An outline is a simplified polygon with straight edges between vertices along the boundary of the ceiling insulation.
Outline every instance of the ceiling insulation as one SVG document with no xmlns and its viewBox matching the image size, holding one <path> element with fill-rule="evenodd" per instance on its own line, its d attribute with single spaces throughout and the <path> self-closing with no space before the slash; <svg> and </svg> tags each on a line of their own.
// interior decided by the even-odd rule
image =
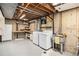
<svg viewBox="0 0 79 59">
<path fill-rule="evenodd" d="M 18 4 L 16 3 L 2 3 L 0 4 L 4 17 L 9 18 L 11 19 L 13 16 L 16 8 Z"/>
<path fill-rule="evenodd" d="M 51 3 L 0 3 L 1 10 L 3 14 L 6 19 L 11 19 L 22 20 L 26 20 L 27 22 L 27 18 L 30 22 L 30 20 L 37 19 L 44 16 L 47 16 L 56 12 L 56 11 L 54 7 Z"/>
</svg>

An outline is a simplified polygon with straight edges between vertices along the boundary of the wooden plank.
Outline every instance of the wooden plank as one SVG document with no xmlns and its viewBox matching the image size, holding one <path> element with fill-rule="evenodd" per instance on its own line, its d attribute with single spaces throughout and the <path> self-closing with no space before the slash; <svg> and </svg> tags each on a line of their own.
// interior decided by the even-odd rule
<svg viewBox="0 0 79 59">
<path fill-rule="evenodd" d="M 38 5 L 30 4 L 29 8 L 28 6 L 27 8 L 31 9 L 40 13 L 45 14 L 49 14 L 49 13 L 37 7 L 39 7 L 39 3 Z"/>
<path fill-rule="evenodd" d="M 77 33 L 76 28 L 77 30 L 76 19 L 77 21 L 76 16 L 77 16 L 76 13 L 76 9 L 71 9 L 73 10 L 70 10 L 62 12 L 62 33 L 65 33 L 67 36 L 65 46 L 65 51 L 72 52 L 70 53 L 75 53 L 76 52 L 75 48 L 76 50 L 77 38 L 76 37 Z"/>
<path fill-rule="evenodd" d="M 40 8 L 50 13 L 53 13 L 53 11 L 52 11 L 46 7 L 41 4 L 40 3 L 39 8 Z"/>
<path fill-rule="evenodd" d="M 27 15 L 23 18 L 29 19 L 29 20 L 37 17 L 41 17 L 40 16 L 28 13 L 24 13 Z"/>
<path fill-rule="evenodd" d="M 32 11 L 33 7 L 32 9 L 26 8 L 19 6 L 18 8 L 24 9 L 22 10 L 25 11 L 32 13 L 32 12 L 37 15 L 38 13 L 38 15 L 42 15 L 42 14 L 33 10 Z"/>
<path fill-rule="evenodd" d="M 28 21 L 21 19 L 15 19 L 17 18 L 13 19 L 15 18 L 12 19 L 8 18 L 4 18 L 8 20 L 13 20 L 25 22 L 29 22 Z"/>
<path fill-rule="evenodd" d="M 51 3 L 47 3 L 50 10 L 54 12 L 55 14 L 56 11 L 54 7 Z"/>
<path fill-rule="evenodd" d="M 18 15 L 18 19 L 20 17 L 23 12 L 23 10 L 20 11 L 22 12 Z M 24 8 L 28 7 L 30 3 L 28 3 Z"/>
<path fill-rule="evenodd" d="M 62 33 L 62 18 L 61 13 L 55 13 L 54 16 L 54 22 L 55 26 L 54 24 L 55 33 L 60 34 L 58 33 Z"/>
<path fill-rule="evenodd" d="M 36 19 L 41 17 L 42 16 L 46 16 L 53 13 L 53 11 L 52 11 L 48 8 L 42 5 L 43 4 L 35 3 L 26 3 L 28 4 L 25 3 L 21 6 L 17 7 L 19 10 L 20 11 L 17 10 L 16 14 L 17 14 L 15 18 L 16 18 L 20 19 L 18 18 L 24 14 L 25 11 L 26 18 L 25 16 L 24 18 L 32 19 Z M 22 6 L 24 5 L 26 4 L 26 6 Z M 18 14 L 18 17 L 17 16 Z M 28 15 L 29 15 L 29 16 L 28 17 Z M 30 16 L 32 17 L 29 17 Z M 35 16 L 36 16 L 36 17 L 35 18 Z"/>
<path fill-rule="evenodd" d="M 48 9 L 40 5 L 37 6 L 39 7 L 36 7 L 36 8 L 45 12 L 48 14 L 51 13 L 51 12 L 47 10 Z M 32 4 L 32 6 L 36 6 L 35 5 Z"/>
</svg>

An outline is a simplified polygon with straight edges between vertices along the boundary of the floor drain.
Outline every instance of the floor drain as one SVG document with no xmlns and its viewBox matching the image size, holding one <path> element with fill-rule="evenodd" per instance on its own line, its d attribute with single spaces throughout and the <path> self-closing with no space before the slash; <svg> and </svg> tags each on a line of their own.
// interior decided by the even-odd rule
<svg viewBox="0 0 79 59">
<path fill-rule="evenodd" d="M 46 52 L 43 53 L 46 54 Z"/>
</svg>

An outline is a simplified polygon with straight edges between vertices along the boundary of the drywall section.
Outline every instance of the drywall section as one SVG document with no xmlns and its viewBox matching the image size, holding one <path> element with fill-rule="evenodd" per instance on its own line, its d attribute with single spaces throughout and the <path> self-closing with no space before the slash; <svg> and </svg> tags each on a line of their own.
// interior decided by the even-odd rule
<svg viewBox="0 0 79 59">
<path fill-rule="evenodd" d="M 0 35 L 3 35 L 3 32 L 5 24 L 5 19 L 2 14 L 1 9 L 0 11 Z"/>
<path fill-rule="evenodd" d="M 55 23 L 54 21 L 55 29 L 55 33 L 62 33 L 67 35 L 65 43 L 65 51 L 70 52 L 74 54 L 76 53 L 76 48 L 79 34 L 79 8 L 75 8 L 73 9 L 61 12 L 61 15 L 60 13 L 56 13 L 54 16 L 54 19 Z"/>
<path fill-rule="evenodd" d="M 0 41 L 2 41 L 4 39 L 4 35 L 5 25 L 5 18 L 4 18 L 2 13 L 0 9 L 0 39 L 1 37 Z"/>
</svg>

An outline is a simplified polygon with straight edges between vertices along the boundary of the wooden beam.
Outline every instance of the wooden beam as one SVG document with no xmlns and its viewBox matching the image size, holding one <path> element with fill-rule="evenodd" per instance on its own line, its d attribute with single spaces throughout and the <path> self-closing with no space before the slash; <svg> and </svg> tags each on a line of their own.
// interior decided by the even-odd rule
<svg viewBox="0 0 79 59">
<path fill-rule="evenodd" d="M 33 18 L 28 21 L 39 19 L 41 18 L 39 17 L 35 17 L 37 18 Z M 43 17 L 50 16 L 48 15 L 44 15 Z M 53 18 L 52 19 L 53 21 Z"/>
<path fill-rule="evenodd" d="M 33 19 L 34 18 L 34 16 L 40 17 L 43 16 L 45 15 L 43 15 L 40 13 L 39 12 L 40 15 L 38 15 L 38 12 L 31 10 L 30 9 L 19 6 L 18 9 L 20 8 L 24 10 L 23 11 L 27 13 L 27 18 L 29 13 L 30 15 L 31 13 L 31 17 L 33 17 L 33 18 L 30 19 Z M 30 13 L 30 11 L 31 11 L 31 12 Z"/>
<path fill-rule="evenodd" d="M 54 12 L 52 11 L 46 7 L 41 4 L 41 7 L 45 9 L 46 10 L 47 10 L 52 13 Z"/>
<path fill-rule="evenodd" d="M 21 19 L 14 19 L 6 18 L 4 19 L 10 20 L 14 20 L 18 21 L 29 22 Z"/>
<path fill-rule="evenodd" d="M 29 20 L 29 21 L 33 20 L 40 19 L 41 15 L 40 17 L 36 17 Z M 42 16 L 45 17 L 49 15 L 47 15 Z"/>
<path fill-rule="evenodd" d="M 37 13 L 32 12 L 24 11 L 25 13 L 37 16 L 41 16 L 42 15 L 38 15 Z"/>
<path fill-rule="evenodd" d="M 48 14 L 49 14 L 49 11 L 48 11 L 44 9 L 39 7 L 41 5 L 38 5 L 38 7 L 34 7 L 37 9 L 43 11 Z M 30 4 L 33 6 L 36 6 L 32 4 Z"/>
<path fill-rule="evenodd" d="M 43 10 L 47 11 L 45 12 L 53 13 L 53 11 L 52 11 L 46 7 L 41 4 L 40 3 L 39 8 L 41 8 Z"/>
<path fill-rule="evenodd" d="M 18 19 L 20 17 L 23 12 L 23 10 L 20 11 L 22 12 L 18 15 Z M 24 8 L 28 7 L 30 4 L 29 2 Z"/>
<path fill-rule="evenodd" d="M 24 3 L 22 3 L 22 6 L 24 6 Z"/>
<path fill-rule="evenodd" d="M 27 14 L 29 13 L 26 14 L 27 16 L 23 18 L 32 19 L 37 17 L 41 17 L 40 16 L 32 14 Z M 32 17 L 29 17 L 30 16 Z"/>
<path fill-rule="evenodd" d="M 46 16 L 54 12 L 49 9 L 41 4 L 39 4 L 39 3 L 35 5 L 33 3 L 27 3 L 25 7 L 22 6 L 18 6 L 18 10 L 20 8 L 21 9 L 21 13 L 18 15 L 17 20 L 19 20 L 19 18 L 23 14 L 23 12 L 25 12 L 25 15 L 27 13 L 27 18 L 29 18 L 31 20 L 31 19 L 37 19 L 37 18 L 40 18 L 41 16 Z M 43 13 L 40 12 L 37 12 L 39 10 L 39 11 L 42 11 Z M 28 17 L 28 13 L 31 17 Z M 37 11 L 35 11 L 35 8 Z M 24 3 L 23 5 L 25 5 Z M 30 6 L 28 7 L 28 6 Z M 31 8 L 31 7 L 33 7 Z M 30 7 L 30 8 L 29 7 Z M 30 8 L 31 8 L 31 9 Z M 33 8 L 33 9 L 32 9 Z M 36 16 L 36 17 L 35 17 Z"/>
<path fill-rule="evenodd" d="M 32 12 L 39 15 L 43 15 L 40 13 L 35 11 L 28 8 L 25 8 L 21 6 L 19 6 L 17 7 L 23 9 L 23 11 L 31 12 L 32 14 Z"/>
<path fill-rule="evenodd" d="M 47 3 L 50 7 L 53 12 L 57 12 L 56 11 L 54 7 L 51 3 Z"/>
</svg>

